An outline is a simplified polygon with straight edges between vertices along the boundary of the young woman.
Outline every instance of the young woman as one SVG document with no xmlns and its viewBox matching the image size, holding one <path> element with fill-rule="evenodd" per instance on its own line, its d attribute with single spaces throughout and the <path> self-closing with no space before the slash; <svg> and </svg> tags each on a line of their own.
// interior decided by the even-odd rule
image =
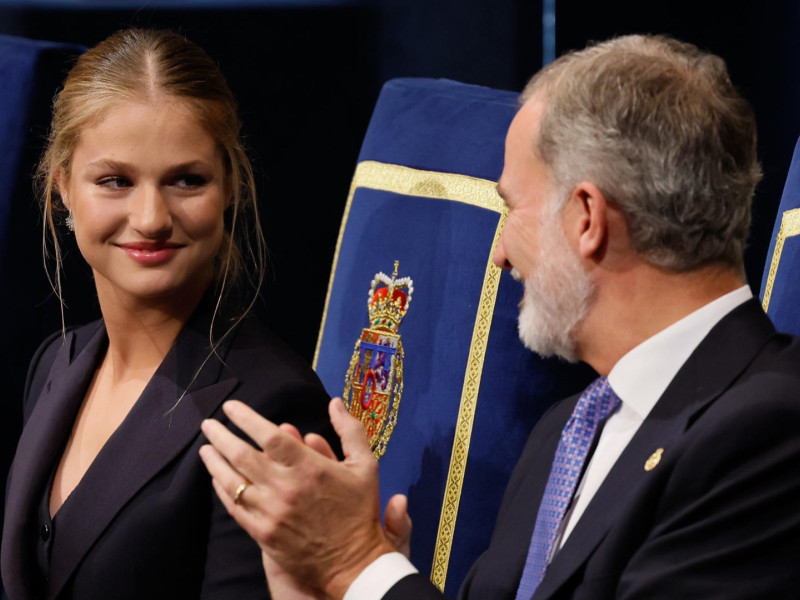
<svg viewBox="0 0 800 600">
<path fill-rule="evenodd" d="M 235 101 L 217 66 L 202 50 L 179 35 L 164 31 L 127 30 L 115 34 L 80 57 L 55 101 L 50 141 L 39 170 L 45 221 L 56 262 L 55 288 L 60 293 L 58 229 L 69 230 L 94 274 L 102 320 L 52 336 L 38 351 L 30 365 L 24 402 L 25 425 L 9 478 L 2 546 L 2 577 L 9 599 L 50 598 L 92 599 L 261 598 L 267 595 L 259 548 L 232 520 L 216 496 L 197 452 L 204 441 L 199 424 L 207 417 L 225 418 L 219 407 L 228 398 L 238 398 L 272 420 L 330 436 L 326 396 L 314 373 L 247 314 L 256 298 L 263 273 L 264 244 L 258 221 L 252 169 L 241 147 Z"/>
</svg>

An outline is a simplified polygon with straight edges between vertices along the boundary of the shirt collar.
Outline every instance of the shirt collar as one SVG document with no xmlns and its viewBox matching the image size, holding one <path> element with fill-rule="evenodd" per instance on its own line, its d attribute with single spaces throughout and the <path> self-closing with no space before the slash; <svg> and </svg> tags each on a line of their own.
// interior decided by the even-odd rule
<svg viewBox="0 0 800 600">
<path fill-rule="evenodd" d="M 622 401 L 644 419 L 656 403 L 684 363 L 712 328 L 727 314 L 753 296 L 749 286 L 745 285 L 722 296 L 691 313 L 643 342 L 624 355 L 614 366 L 608 376 L 612 388 Z"/>
</svg>

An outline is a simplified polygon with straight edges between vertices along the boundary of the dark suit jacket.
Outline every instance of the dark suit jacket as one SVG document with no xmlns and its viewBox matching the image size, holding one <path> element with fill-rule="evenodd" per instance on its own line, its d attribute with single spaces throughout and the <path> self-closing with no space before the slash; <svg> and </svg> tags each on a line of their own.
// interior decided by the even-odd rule
<svg viewBox="0 0 800 600">
<path fill-rule="evenodd" d="M 727 315 L 708 335 L 683 366 L 615 464 L 560 551 L 555 556 L 533 599 L 675 599 L 800 598 L 800 340 L 777 334 L 755 299 Z M 476 600 L 513 599 L 524 566 L 534 522 L 560 434 L 578 397 L 557 404 L 535 428 L 507 488 L 490 545 L 471 570 L 460 591 L 460 597 Z M 423 576 L 405 577 L 385 596 L 385 600 L 442 598 Z M 644 462 L 659 448 L 664 449 L 660 462 L 648 472 Z"/>
<path fill-rule="evenodd" d="M 274 421 L 295 423 L 302 431 L 317 430 L 331 437 L 327 411 L 327 396 L 312 370 L 251 318 L 245 321 L 209 359 L 209 315 L 200 309 L 183 330 L 130 413 L 111 437 L 53 520 L 49 577 L 43 582 L 36 559 L 42 545 L 40 508 L 45 489 L 64 448 L 90 380 L 108 345 L 103 322 L 97 322 L 48 340 L 33 358 L 28 378 L 24 411 L 26 421 L 9 478 L 2 548 L 2 576 L 10 600 L 52 598 L 95 599 L 268 598 L 259 548 L 228 515 L 214 492 L 197 450 L 206 441 L 200 431 L 200 421 L 211 416 L 226 421 L 220 407 L 224 400 L 237 397 Z M 175 405 L 186 386 L 189 392 Z"/>
</svg>

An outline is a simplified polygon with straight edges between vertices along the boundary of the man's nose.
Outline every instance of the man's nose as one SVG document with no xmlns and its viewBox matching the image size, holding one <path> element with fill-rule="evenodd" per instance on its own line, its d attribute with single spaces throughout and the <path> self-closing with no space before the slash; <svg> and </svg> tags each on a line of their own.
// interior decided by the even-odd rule
<svg viewBox="0 0 800 600">
<path fill-rule="evenodd" d="M 505 253 L 503 241 L 503 236 L 502 233 L 498 242 L 493 255 L 493 261 L 496 266 L 502 269 L 508 270 L 512 268 L 509 262 Z"/>
</svg>

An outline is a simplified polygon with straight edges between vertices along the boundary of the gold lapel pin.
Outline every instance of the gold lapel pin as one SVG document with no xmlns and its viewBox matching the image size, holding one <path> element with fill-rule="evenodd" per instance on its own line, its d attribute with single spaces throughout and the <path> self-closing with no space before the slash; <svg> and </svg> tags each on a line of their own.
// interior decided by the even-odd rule
<svg viewBox="0 0 800 600">
<path fill-rule="evenodd" d="M 645 471 L 652 471 L 659 463 L 663 454 L 664 450 L 663 448 L 659 448 L 646 460 L 644 467 Z"/>
</svg>

